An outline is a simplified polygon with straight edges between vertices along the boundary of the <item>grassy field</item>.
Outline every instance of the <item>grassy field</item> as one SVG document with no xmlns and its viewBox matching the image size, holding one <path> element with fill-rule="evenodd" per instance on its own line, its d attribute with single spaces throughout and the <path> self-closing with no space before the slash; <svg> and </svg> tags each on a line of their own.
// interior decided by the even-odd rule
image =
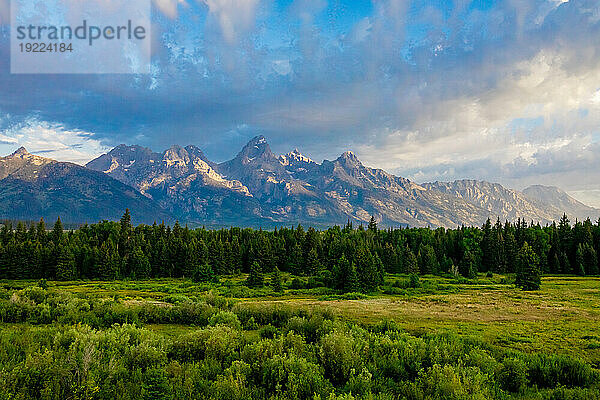
<svg viewBox="0 0 600 400">
<path fill-rule="evenodd" d="M 234 297 L 232 301 L 251 304 L 280 304 L 287 307 L 331 310 L 339 319 L 361 323 L 368 326 L 391 320 L 411 334 L 418 335 L 428 333 L 451 332 L 480 339 L 492 345 L 521 351 L 566 354 L 589 361 L 595 368 L 600 369 L 600 278 L 584 277 L 547 276 L 543 278 L 542 290 L 534 292 L 524 292 L 514 287 L 508 278 L 497 275 L 491 278 L 484 277 L 471 281 L 437 277 L 423 277 L 419 288 L 402 288 L 397 283 L 407 279 L 404 275 L 386 277 L 386 284 L 381 292 L 367 295 L 354 300 L 342 299 L 324 288 L 288 290 L 278 295 L 267 288 L 256 290 L 243 287 L 244 276 L 224 277 L 219 284 L 204 285 L 195 284 L 188 280 L 164 279 L 159 280 L 104 282 L 93 281 L 49 282 L 49 292 L 68 292 L 79 296 L 116 299 L 124 305 L 151 302 L 169 307 L 173 304 L 189 299 L 196 300 L 204 296 L 217 294 Z M 147 326 L 161 333 L 174 336 L 194 330 L 191 326 L 162 324 Z M 8 289 L 22 288 L 35 283 L 24 281 L 1 281 L 0 285 Z M 11 327 L 4 324 L 3 329 Z"/>
</svg>

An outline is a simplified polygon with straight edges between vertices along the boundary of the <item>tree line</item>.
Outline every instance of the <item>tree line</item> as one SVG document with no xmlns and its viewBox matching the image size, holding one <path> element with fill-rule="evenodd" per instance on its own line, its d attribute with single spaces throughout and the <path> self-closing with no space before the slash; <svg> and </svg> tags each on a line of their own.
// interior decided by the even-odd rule
<svg viewBox="0 0 600 400">
<path fill-rule="evenodd" d="M 543 226 L 520 219 L 515 222 L 488 221 L 481 227 L 461 227 L 454 229 L 407 228 L 379 229 L 374 219 L 366 226 L 354 227 L 350 221 L 343 227 L 335 226 L 326 230 L 306 229 L 300 225 L 271 231 L 235 227 L 220 230 L 192 229 L 177 223 L 173 227 L 160 224 L 132 226 L 129 209 L 118 222 L 105 221 L 66 231 L 59 218 L 49 231 L 43 219 L 36 223 L 5 223 L 0 232 L 0 279 L 54 279 L 58 280 L 91 279 L 111 280 L 128 278 L 189 277 L 198 281 L 209 281 L 226 274 L 249 273 L 248 285 L 262 286 L 262 274 L 270 273 L 276 276 L 283 270 L 294 275 L 312 277 L 326 285 L 344 291 L 370 291 L 382 284 L 385 273 L 432 274 L 452 274 L 472 279 L 478 272 L 517 273 L 517 285 L 535 289 L 541 273 L 591 275 L 598 275 L 599 269 L 597 253 L 600 249 L 600 220 L 594 224 L 590 220 L 570 222 L 565 214 L 559 222 Z"/>
</svg>

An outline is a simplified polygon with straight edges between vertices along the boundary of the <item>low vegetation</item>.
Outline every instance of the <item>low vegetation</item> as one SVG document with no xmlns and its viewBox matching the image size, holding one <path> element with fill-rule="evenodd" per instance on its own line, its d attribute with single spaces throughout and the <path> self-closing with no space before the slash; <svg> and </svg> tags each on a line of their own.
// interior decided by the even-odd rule
<svg viewBox="0 0 600 400">
<path fill-rule="evenodd" d="M 226 277 L 219 283 L 197 284 L 189 280 L 90 282 L 3 281 L 0 293 L 0 385 L 2 397 L 29 399 L 97 398 L 150 399 L 172 398 L 207 399 L 588 399 L 600 397 L 600 338 L 597 334 L 599 280 L 594 278 L 545 277 L 540 292 L 520 292 L 510 276 L 480 276 L 473 280 L 426 276 L 416 282 L 407 275 L 388 275 L 381 291 L 365 294 L 323 295 L 310 288 L 292 289 L 292 281 L 304 278 L 281 274 L 281 288 L 246 288 L 248 275 Z M 225 297 L 218 293 L 231 294 L 237 286 L 251 291 L 252 297 Z M 572 331 L 562 338 L 560 328 L 569 323 Z M 395 288 L 398 294 L 385 294 Z"/>
</svg>

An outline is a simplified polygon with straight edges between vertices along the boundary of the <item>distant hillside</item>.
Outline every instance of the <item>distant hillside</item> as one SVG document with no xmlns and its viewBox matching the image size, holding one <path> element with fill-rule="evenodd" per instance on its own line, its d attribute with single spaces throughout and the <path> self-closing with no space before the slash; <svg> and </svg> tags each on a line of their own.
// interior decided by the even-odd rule
<svg viewBox="0 0 600 400">
<path fill-rule="evenodd" d="M 600 217 L 600 210 L 586 205 L 570 196 L 565 192 L 559 188 L 552 186 L 533 185 L 523 190 L 523 192 L 527 197 L 546 205 L 560 210 L 570 216 L 573 221 L 576 218 L 580 220 L 584 220 L 588 217 L 595 221 Z"/>
<path fill-rule="evenodd" d="M 105 219 L 118 220 L 126 208 L 132 209 L 134 221 L 148 223 L 165 221 L 172 222 L 174 218 L 154 202 L 134 189 L 104 174 L 70 163 L 59 162 L 30 154 L 23 147 L 7 157 L 0 157 L 0 219 L 36 220 L 42 217 L 51 222 L 60 216 L 63 221 L 72 223 L 95 222 Z"/>
</svg>

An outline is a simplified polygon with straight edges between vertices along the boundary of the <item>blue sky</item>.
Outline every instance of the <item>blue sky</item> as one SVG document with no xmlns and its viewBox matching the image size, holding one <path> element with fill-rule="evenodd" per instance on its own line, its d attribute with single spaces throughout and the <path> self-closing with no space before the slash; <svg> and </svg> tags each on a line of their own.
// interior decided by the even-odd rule
<svg viewBox="0 0 600 400">
<path fill-rule="evenodd" d="M 9 74 L 8 0 L 0 0 L 0 91 L 0 153 L 7 154 L 22 144 L 38 154 L 82 163 L 120 143 L 141 144 L 158 151 L 175 144 L 200 146 L 210 158 L 219 161 L 233 157 L 242 145 L 258 133 L 266 136 L 275 152 L 283 153 L 297 147 L 315 160 L 333 159 L 350 148 L 368 165 L 382 168 L 418 182 L 470 178 L 499 182 L 518 189 L 534 183 L 558 185 L 590 203 L 600 206 L 600 46 L 600 3 L 596 0 L 417 1 L 403 0 L 354 1 L 346 0 L 154 0 L 153 67 L 150 76 L 116 75 L 92 75 L 18 76 Z"/>
</svg>

